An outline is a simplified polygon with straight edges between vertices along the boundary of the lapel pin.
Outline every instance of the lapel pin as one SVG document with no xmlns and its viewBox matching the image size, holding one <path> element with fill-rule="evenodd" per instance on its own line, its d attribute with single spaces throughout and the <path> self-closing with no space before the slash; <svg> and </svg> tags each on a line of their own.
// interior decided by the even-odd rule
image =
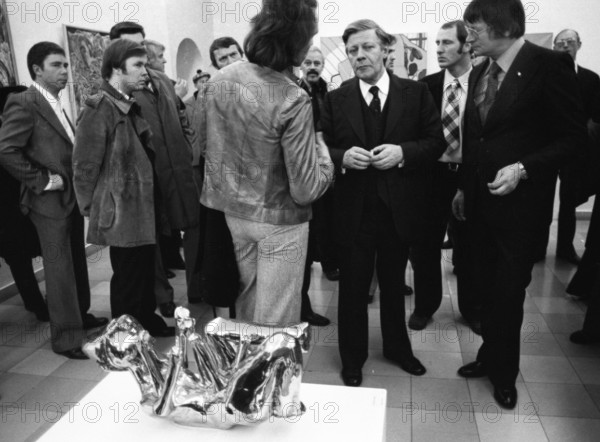
<svg viewBox="0 0 600 442">
<path fill-rule="evenodd" d="M 521 75 L 521 72 L 518 71 L 517 74 L 518 77 L 521 77 L 522 73 Z"/>
</svg>

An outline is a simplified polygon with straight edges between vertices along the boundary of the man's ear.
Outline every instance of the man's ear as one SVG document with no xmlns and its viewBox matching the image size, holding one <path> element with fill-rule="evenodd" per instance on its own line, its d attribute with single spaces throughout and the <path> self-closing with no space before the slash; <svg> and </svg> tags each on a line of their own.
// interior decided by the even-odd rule
<svg viewBox="0 0 600 442">
<path fill-rule="evenodd" d="M 33 64 L 32 67 L 34 73 L 36 78 L 43 72 L 43 68 L 36 64 Z"/>
</svg>

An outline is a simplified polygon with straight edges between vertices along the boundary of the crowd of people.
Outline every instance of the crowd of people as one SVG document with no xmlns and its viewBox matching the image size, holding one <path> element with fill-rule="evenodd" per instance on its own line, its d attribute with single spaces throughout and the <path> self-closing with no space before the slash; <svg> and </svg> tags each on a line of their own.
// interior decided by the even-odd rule
<svg viewBox="0 0 600 442">
<path fill-rule="evenodd" d="M 230 36 L 216 39 L 209 48 L 214 74 L 199 69 L 193 79 L 196 90 L 186 101 L 187 83 L 165 76 L 165 45 L 147 38 L 142 25 L 126 21 L 114 25 L 102 62 L 100 93 L 88 98 L 76 122 L 71 122 L 61 106 L 60 94 L 68 82 L 65 51 L 53 42 L 37 42 L 26 55 L 33 86 L 8 96 L 0 129 L 0 167 L 3 189 L 12 189 L 3 204 L 2 255 L 10 266 L 25 307 L 52 327 L 52 350 L 71 359 L 86 359 L 81 349 L 84 330 L 105 325 L 108 320 L 90 315 L 90 294 L 84 246 L 84 217 L 89 219 L 87 243 L 108 247 L 113 274 L 110 283 L 111 316 L 133 315 L 155 337 L 175 335 L 162 317 L 172 317 L 175 307 L 169 269 L 185 268 L 188 300 L 228 308 L 230 317 L 249 322 L 282 326 L 304 321 L 320 327 L 331 320 L 312 310 L 309 293 L 312 263 L 319 261 L 327 278 L 339 282 L 338 338 L 343 383 L 359 387 L 368 353 L 368 309 L 374 282 L 379 285 L 383 356 L 416 377 L 427 371 L 413 353 L 407 329 L 423 330 L 442 304 L 441 249 L 452 246 L 460 312 L 473 331 L 484 338 L 476 360 L 458 369 L 460 377 L 489 377 L 499 406 L 515 408 L 523 306 L 534 263 L 545 258 L 557 177 L 561 180 L 557 257 L 580 266 L 566 292 L 590 301 L 585 323 L 570 339 L 580 344 L 600 342 L 600 267 L 599 204 L 595 204 L 582 260 L 573 247 L 576 207 L 597 192 L 598 125 L 600 121 L 600 76 L 576 64 L 582 40 L 575 30 L 562 30 L 555 37 L 553 51 L 525 41 L 525 14 L 521 0 L 472 0 L 462 19 L 442 24 L 435 41 L 440 71 L 416 81 L 396 77 L 391 70 L 395 38 L 372 20 L 358 20 L 346 26 L 342 39 L 355 76 L 334 89 L 321 77 L 326 59 L 312 40 L 317 31 L 316 0 L 264 0 L 262 10 L 253 19 L 242 46 Z M 409 257 L 414 269 L 414 310 L 406 324 L 404 297 L 413 294 L 404 277 Z M 30 260 L 41 253 L 45 265 L 46 301 L 40 293 Z"/>
</svg>

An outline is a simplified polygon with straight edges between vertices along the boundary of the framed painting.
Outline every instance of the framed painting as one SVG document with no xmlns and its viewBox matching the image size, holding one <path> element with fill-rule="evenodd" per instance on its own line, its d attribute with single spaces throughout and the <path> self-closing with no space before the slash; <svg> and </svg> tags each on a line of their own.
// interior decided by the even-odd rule
<svg viewBox="0 0 600 442">
<path fill-rule="evenodd" d="M 17 80 L 16 65 L 14 55 L 14 49 L 12 43 L 8 18 L 5 0 L 0 0 L 0 87 L 11 86 L 16 86 L 18 79 Z"/>
<path fill-rule="evenodd" d="M 69 89 L 73 118 L 76 119 L 87 97 L 98 92 L 102 80 L 101 73 L 101 66 L 104 51 L 109 42 L 109 33 L 105 32 L 64 25 L 65 43 L 65 49 L 69 63 Z"/>
</svg>

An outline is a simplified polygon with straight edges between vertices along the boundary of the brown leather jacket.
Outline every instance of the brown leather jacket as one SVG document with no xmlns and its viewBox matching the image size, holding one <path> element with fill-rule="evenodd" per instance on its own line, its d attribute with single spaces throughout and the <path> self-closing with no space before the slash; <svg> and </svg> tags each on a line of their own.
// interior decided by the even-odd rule
<svg viewBox="0 0 600 442">
<path fill-rule="evenodd" d="M 333 167 L 330 159 L 317 156 L 313 118 L 310 97 L 291 79 L 282 73 L 247 62 L 237 62 L 221 70 L 206 84 L 202 97 L 199 133 L 200 147 L 205 156 L 205 172 L 201 201 L 205 206 L 239 217 L 255 221 L 281 225 L 301 224 L 311 218 L 311 203 L 320 197 L 327 189 L 333 178 Z"/>
</svg>

